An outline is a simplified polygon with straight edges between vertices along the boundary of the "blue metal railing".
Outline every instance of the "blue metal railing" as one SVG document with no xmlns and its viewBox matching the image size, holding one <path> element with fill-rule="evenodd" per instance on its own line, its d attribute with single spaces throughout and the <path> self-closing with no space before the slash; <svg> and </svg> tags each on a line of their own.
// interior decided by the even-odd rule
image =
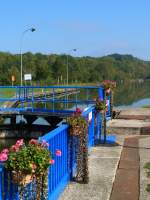
<svg viewBox="0 0 150 200">
<path fill-rule="evenodd" d="M 16 92 L 15 97 L 7 98 L 8 101 L 13 101 L 17 100 L 20 101 L 20 108 L 1 108 L 1 110 L 6 110 L 23 111 L 25 110 L 31 112 L 50 112 L 62 113 L 66 113 L 70 115 L 76 107 L 80 106 L 80 104 L 86 104 L 86 107 L 83 112 L 83 116 L 89 121 L 88 130 L 88 148 L 92 147 L 96 142 L 101 140 L 102 136 L 102 118 L 101 114 L 95 112 L 94 105 L 95 101 L 93 97 L 93 93 L 92 96 L 89 91 L 84 95 L 79 98 L 77 93 L 72 99 L 68 97 L 67 90 L 71 88 L 74 89 L 87 90 L 91 90 L 95 89 L 97 93 L 96 94 L 100 99 L 104 99 L 104 89 L 100 87 L 90 86 L 82 86 L 84 87 L 76 86 L 62 86 L 30 87 L 32 86 L 24 87 L 18 87 L 20 86 L 12 87 L 8 87 L 0 86 L 0 89 L 11 88 L 15 89 L 14 91 Z M 70 140 L 68 132 L 68 125 L 64 124 L 42 137 L 41 139 L 46 140 L 49 144 L 49 148 L 54 156 L 56 149 L 60 149 L 62 152 L 62 157 L 54 157 L 55 164 L 49 168 L 48 183 L 49 199 L 56 200 L 61 192 L 68 183 L 76 168 L 76 145 L 74 148 L 70 148 Z M 19 188 L 11 182 L 11 176 L 1 165 L 0 170 L 0 199 L 7 200 L 18 200 L 18 192 Z M 41 109 L 35 108 L 34 105 L 35 102 L 42 102 L 44 103 L 49 102 L 53 103 L 51 108 L 47 108 L 46 105 Z M 64 89 L 65 93 L 62 99 L 57 98 L 54 90 L 59 88 Z M 35 96 L 37 89 L 42 89 L 44 94 L 40 99 L 36 99 Z M 56 109 L 54 104 L 61 103 L 65 104 L 65 109 Z M 46 89 L 52 89 L 52 98 L 48 98 Z M 27 186 L 27 191 L 31 197 L 30 191 L 35 184 L 30 184 L 30 186 Z M 107 117 L 111 116 L 111 109 L 109 104 L 108 106 Z M 31 108 L 26 108 L 26 103 L 32 103 Z M 73 103 L 72 109 L 67 108 L 69 103 Z M 6 101 L 6 98 L 1 97 L 0 101 Z"/>
<path fill-rule="evenodd" d="M 53 158 L 55 161 L 54 165 L 51 166 L 49 170 L 48 177 L 48 199 L 51 200 L 56 200 L 60 194 L 64 189 L 70 180 L 73 174 L 74 174 L 73 171 L 76 170 L 76 150 L 77 146 L 71 147 L 69 141 L 70 141 L 70 137 L 68 133 L 69 129 L 67 128 L 69 128 L 67 124 L 62 124 L 61 126 L 50 132 L 44 136 L 39 139 L 46 140 L 49 144 L 49 150 L 52 152 Z M 13 184 L 11 180 L 11 174 L 5 170 L 3 166 L 1 164 L 0 173 L 0 200 L 19 200 L 19 194 L 18 196 L 19 187 L 16 186 L 18 185 Z M 98 113 L 96 116 L 95 113 L 94 107 L 90 107 L 83 112 L 83 116 L 87 119 L 89 119 L 88 134 L 88 144 L 89 148 L 93 146 L 94 146 L 95 141 L 95 137 L 100 138 L 101 133 L 101 129 L 99 125 L 100 122 L 101 123 Z M 27 199 L 30 200 L 31 196 L 33 199 L 35 194 L 31 193 L 35 184 L 30 184 L 26 187 L 25 191 L 25 195 L 29 194 L 28 195 Z M 55 152 L 57 149 L 61 150 L 63 156 L 59 157 L 55 157 Z"/>
<path fill-rule="evenodd" d="M 103 88 L 99 86 L 0 86 L 0 102 L 3 103 L 7 101 L 7 102 L 18 103 L 20 109 L 25 109 L 30 103 L 30 108 L 31 106 L 33 111 L 35 107 L 35 104 L 40 103 L 44 103 L 45 109 L 47 104 L 52 106 L 51 107 L 47 107 L 50 109 L 56 110 L 58 104 L 63 104 L 65 105 L 63 110 L 65 110 L 71 107 L 67 106 L 69 105 L 72 107 L 76 107 L 82 104 L 88 106 L 95 103 L 95 98 L 93 98 L 98 96 L 98 93 L 102 98 L 103 92 Z M 1 105 L 1 110 L 5 110 L 7 107 L 7 111 L 8 109 L 6 102 L 5 104 Z M 11 108 L 11 106 L 8 107 Z M 14 106 L 13 104 L 12 107 Z"/>
<path fill-rule="evenodd" d="M 52 131 L 41 138 L 42 140 L 46 140 L 49 144 L 49 149 L 52 153 L 52 155 L 55 155 L 55 151 L 58 149 L 61 150 L 62 154 L 62 156 L 60 157 L 54 157 L 55 162 L 54 165 L 51 166 L 49 170 L 48 181 L 48 192 L 49 190 L 48 196 L 49 194 L 48 199 L 57 199 L 61 192 L 64 188 L 70 179 L 70 168 L 68 160 L 69 160 L 69 142 L 68 125 L 63 125 L 58 128 Z"/>
</svg>

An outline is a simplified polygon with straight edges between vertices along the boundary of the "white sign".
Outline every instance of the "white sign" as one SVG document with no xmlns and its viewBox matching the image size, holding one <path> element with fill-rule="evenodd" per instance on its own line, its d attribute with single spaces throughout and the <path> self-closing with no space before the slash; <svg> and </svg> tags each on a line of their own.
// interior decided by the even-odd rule
<svg viewBox="0 0 150 200">
<path fill-rule="evenodd" d="M 25 81 L 30 80 L 32 80 L 32 75 L 30 74 L 24 74 L 24 79 Z"/>
<path fill-rule="evenodd" d="M 88 119 L 90 122 L 92 119 L 92 110 L 89 114 Z"/>
</svg>

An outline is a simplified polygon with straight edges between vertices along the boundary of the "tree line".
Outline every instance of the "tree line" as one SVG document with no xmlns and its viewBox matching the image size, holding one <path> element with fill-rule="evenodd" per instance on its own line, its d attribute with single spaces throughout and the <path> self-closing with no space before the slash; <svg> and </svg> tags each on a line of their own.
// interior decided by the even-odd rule
<svg viewBox="0 0 150 200">
<path fill-rule="evenodd" d="M 150 62 L 146 62 L 142 60 L 136 58 L 131 55 L 112 54 L 107 56 L 101 57 L 73 57 L 68 54 L 68 79 L 70 84 L 85 83 L 100 83 L 102 80 L 107 79 L 118 81 L 122 80 L 145 79 L 150 77 Z M 32 85 L 42 85 L 63 84 L 67 84 L 67 55 L 57 55 L 53 54 L 49 55 L 45 55 L 40 53 L 34 53 L 28 52 L 23 55 L 23 74 L 32 74 Z M 4 52 L 0 52 L 0 85 L 12 85 L 12 76 L 16 77 L 15 78 L 14 85 L 20 85 L 20 54 L 13 54 Z"/>
</svg>

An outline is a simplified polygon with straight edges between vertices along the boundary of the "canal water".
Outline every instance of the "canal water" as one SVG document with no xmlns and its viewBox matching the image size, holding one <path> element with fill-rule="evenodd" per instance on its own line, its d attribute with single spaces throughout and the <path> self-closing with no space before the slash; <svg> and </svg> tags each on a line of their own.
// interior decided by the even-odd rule
<svg viewBox="0 0 150 200">
<path fill-rule="evenodd" d="M 116 90 L 115 88 L 114 97 L 114 106 L 120 108 L 136 108 L 145 106 L 150 105 L 150 81 L 145 81 L 140 83 L 138 82 L 131 83 L 126 83 L 118 84 Z"/>
</svg>

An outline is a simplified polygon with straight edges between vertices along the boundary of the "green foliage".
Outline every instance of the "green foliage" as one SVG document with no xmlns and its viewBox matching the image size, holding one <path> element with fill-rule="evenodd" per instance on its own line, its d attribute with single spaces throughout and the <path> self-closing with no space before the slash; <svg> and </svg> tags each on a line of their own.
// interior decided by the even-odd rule
<svg viewBox="0 0 150 200">
<path fill-rule="evenodd" d="M 144 105 L 143 108 L 150 108 L 150 105 Z"/>
<path fill-rule="evenodd" d="M 148 184 L 146 189 L 148 193 L 149 191 L 150 193 L 150 184 Z"/>
<path fill-rule="evenodd" d="M 82 128 L 85 128 L 87 126 L 87 122 L 84 118 L 84 117 L 80 115 L 75 114 L 73 115 L 70 117 L 69 116 L 67 121 L 68 123 L 71 127 L 72 128 L 74 129 L 78 126 Z"/>
<path fill-rule="evenodd" d="M 99 112 L 103 111 L 107 109 L 107 105 L 106 105 L 105 101 L 98 98 L 96 101 L 96 103 L 95 108 L 97 112 Z"/>
<path fill-rule="evenodd" d="M 150 162 L 146 163 L 144 167 L 149 170 L 150 170 Z"/>
<path fill-rule="evenodd" d="M 144 168 L 146 168 L 148 170 L 147 175 L 149 178 L 150 176 L 150 162 L 149 162 L 145 164 Z M 149 191 L 150 193 L 150 184 L 148 184 L 146 189 L 148 193 Z"/>
<path fill-rule="evenodd" d="M 8 159 L 6 162 L 5 166 L 7 170 L 21 172 L 25 174 L 29 174 L 33 173 L 38 174 L 38 175 L 43 173 L 47 170 L 50 165 L 50 158 L 51 156 L 49 150 L 42 144 L 38 143 L 33 140 L 26 145 L 24 144 L 17 149 L 18 148 L 17 146 L 13 148 L 13 147 L 11 148 L 9 153 L 8 155 Z"/>
<path fill-rule="evenodd" d="M 70 133 L 73 135 L 79 135 L 84 134 L 84 130 L 87 129 L 88 122 L 87 121 L 81 114 L 83 112 L 79 109 L 81 108 L 76 108 L 76 110 L 73 114 L 73 115 L 67 118 L 67 121 L 70 126 Z"/>
<path fill-rule="evenodd" d="M 145 62 L 130 55 L 124 55 L 115 54 L 99 58 L 91 57 L 76 57 L 68 56 L 69 83 L 99 83 L 105 79 L 109 79 L 117 81 L 122 80 L 128 80 L 141 78 L 145 79 L 150 77 L 150 62 Z M 33 54 L 29 52 L 24 54 L 23 55 L 23 74 L 31 73 L 33 78 L 33 85 L 44 85 L 57 84 L 59 81 L 59 84 L 66 84 L 67 55 L 44 55 L 40 53 Z M 11 85 L 11 76 L 15 74 L 16 80 L 14 85 L 20 85 L 20 54 L 12 55 L 14 54 L 0 52 L 0 85 Z"/>
</svg>

